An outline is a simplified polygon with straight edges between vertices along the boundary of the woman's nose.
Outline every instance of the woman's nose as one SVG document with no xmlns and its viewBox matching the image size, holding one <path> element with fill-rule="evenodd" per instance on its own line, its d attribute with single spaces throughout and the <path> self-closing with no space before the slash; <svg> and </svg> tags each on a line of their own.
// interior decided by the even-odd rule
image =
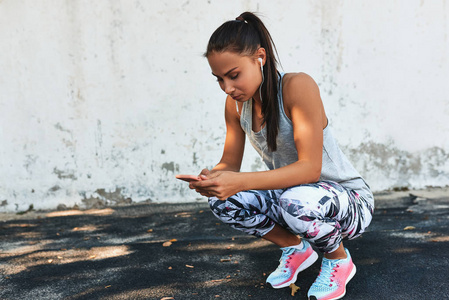
<svg viewBox="0 0 449 300">
<path fill-rule="evenodd" d="M 235 89 L 232 84 L 226 83 L 225 82 L 224 90 L 226 94 L 231 94 Z"/>
</svg>

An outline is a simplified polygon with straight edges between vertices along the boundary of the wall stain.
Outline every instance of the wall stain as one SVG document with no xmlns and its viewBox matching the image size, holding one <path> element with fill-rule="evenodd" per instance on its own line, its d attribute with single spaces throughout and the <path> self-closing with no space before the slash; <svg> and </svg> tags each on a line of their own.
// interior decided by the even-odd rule
<svg viewBox="0 0 449 300">
<path fill-rule="evenodd" d="M 54 186 L 49 189 L 49 193 L 50 191 L 52 193 L 57 191 L 61 189 L 61 187 L 57 185 Z"/>
<path fill-rule="evenodd" d="M 253 164 L 251 166 L 251 171 L 254 172 L 261 170 L 265 167 L 266 168 L 265 164 L 264 163 L 260 157 L 256 157 Z"/>
<path fill-rule="evenodd" d="M 391 182 L 390 188 L 412 188 L 415 186 L 411 182 L 422 177 L 430 181 L 437 179 L 449 182 L 449 173 L 446 172 L 449 162 L 449 153 L 443 149 L 438 147 L 434 147 L 413 153 L 401 150 L 394 146 L 372 142 L 363 143 L 356 149 L 343 149 L 351 162 L 355 163 L 359 162 L 359 166 L 358 171 L 363 174 L 374 173 L 380 173 Z M 362 168 L 359 167 L 362 163 Z"/>
<path fill-rule="evenodd" d="M 75 175 L 75 171 L 71 170 L 64 170 L 66 171 L 60 170 L 55 167 L 53 171 L 53 173 L 57 175 L 59 179 L 68 179 L 77 180 L 77 178 Z"/>
<path fill-rule="evenodd" d="M 31 171 L 30 167 L 35 164 L 36 164 L 38 157 L 35 155 L 26 155 L 26 160 L 24 164 L 25 169 L 29 172 L 31 173 Z"/>
<path fill-rule="evenodd" d="M 172 172 L 172 173 L 176 172 L 174 171 L 179 172 L 179 165 L 174 163 L 173 161 L 171 162 L 167 162 L 162 164 L 162 169 L 167 171 L 168 172 Z"/>
<path fill-rule="evenodd" d="M 198 164 L 198 159 L 197 154 L 195 151 L 193 154 L 193 162 L 192 162 L 194 166 L 197 166 Z"/>
<path fill-rule="evenodd" d="M 112 192 L 108 192 L 104 189 L 98 189 L 88 197 L 86 197 L 86 193 L 82 194 L 83 198 L 82 201 L 86 208 L 99 208 L 111 205 L 115 205 L 130 204 L 132 203 L 132 199 L 126 196 L 122 193 L 123 189 L 121 188 L 117 188 Z"/>
<path fill-rule="evenodd" d="M 101 120 L 97 120 L 97 128 L 95 132 L 95 149 L 96 153 L 95 154 L 96 156 L 97 166 L 102 167 L 103 167 L 103 150 L 102 145 L 103 147 L 102 125 Z"/>
<path fill-rule="evenodd" d="M 64 128 L 59 122 L 54 125 L 54 126 L 56 129 L 62 132 L 66 133 L 71 137 L 68 139 L 62 138 L 62 142 L 69 148 L 75 148 L 75 146 L 73 134 L 71 130 Z"/>
<path fill-rule="evenodd" d="M 55 124 L 54 127 L 59 130 L 63 132 L 68 132 L 66 133 L 72 134 L 72 132 L 70 130 L 66 129 L 65 129 L 59 122 Z"/>
</svg>

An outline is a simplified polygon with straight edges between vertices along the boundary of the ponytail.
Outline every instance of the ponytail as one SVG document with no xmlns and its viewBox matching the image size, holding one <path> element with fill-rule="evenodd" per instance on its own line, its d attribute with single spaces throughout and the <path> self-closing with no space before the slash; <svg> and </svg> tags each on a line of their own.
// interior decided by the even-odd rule
<svg viewBox="0 0 449 300">
<path fill-rule="evenodd" d="M 228 51 L 249 56 L 253 55 L 261 47 L 265 49 L 266 55 L 266 61 L 263 70 L 264 80 L 261 89 L 263 123 L 266 124 L 267 132 L 267 142 L 269 150 L 273 152 L 277 150 L 276 140 L 279 129 L 279 119 L 280 115 L 278 102 L 279 78 L 279 74 L 276 67 L 277 63 L 276 57 L 277 53 L 274 43 L 269 32 L 261 20 L 255 14 L 248 12 L 244 12 L 234 20 L 225 22 L 213 33 L 209 41 L 205 55 L 207 57 L 213 52 L 223 52 Z"/>
</svg>

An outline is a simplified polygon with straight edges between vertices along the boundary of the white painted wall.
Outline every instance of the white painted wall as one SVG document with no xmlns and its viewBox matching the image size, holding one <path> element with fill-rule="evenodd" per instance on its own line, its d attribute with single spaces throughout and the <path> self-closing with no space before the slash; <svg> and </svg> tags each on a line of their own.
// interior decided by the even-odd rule
<svg viewBox="0 0 449 300">
<path fill-rule="evenodd" d="M 175 202 L 196 200 L 198 196 L 174 178 L 174 173 L 197 173 L 204 167 L 212 167 L 220 157 L 224 140 L 223 94 L 211 75 L 207 62 L 202 56 L 211 33 L 222 23 L 246 10 L 260 12 L 276 43 L 284 71 L 302 71 L 311 74 L 319 84 L 331 124 L 344 150 L 375 191 L 405 186 L 416 188 L 449 185 L 449 2 L 444 0 L 318 1 L 215 1 L 162 1 L 0 0 L 0 211 L 25 211 L 32 203 L 35 209 L 51 209 L 59 205 L 87 207 L 99 200 L 111 204 L 133 201 Z M 261 170 L 261 161 L 249 147 L 243 170 Z"/>
</svg>

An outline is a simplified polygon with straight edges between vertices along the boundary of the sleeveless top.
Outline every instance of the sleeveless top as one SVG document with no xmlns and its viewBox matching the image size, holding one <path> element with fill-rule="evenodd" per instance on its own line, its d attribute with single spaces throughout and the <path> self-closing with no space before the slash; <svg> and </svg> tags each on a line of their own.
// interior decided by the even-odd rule
<svg viewBox="0 0 449 300">
<path fill-rule="evenodd" d="M 277 151 L 271 152 L 268 148 L 266 138 L 267 134 L 265 125 L 260 131 L 256 132 L 252 131 L 252 99 L 243 103 L 240 120 L 240 124 L 252 145 L 270 170 L 279 168 L 298 161 L 298 155 L 294 141 L 292 121 L 286 115 L 284 109 L 282 91 L 282 81 L 284 74 L 282 73 L 279 80 L 278 97 L 278 101 L 280 117 L 279 122 L 279 131 L 277 137 Z M 338 145 L 328 124 L 323 131 L 323 144 L 322 167 L 320 181 L 326 180 L 336 182 L 349 190 L 353 190 L 374 206 L 374 198 L 367 183 L 355 169 L 341 150 Z"/>
</svg>

